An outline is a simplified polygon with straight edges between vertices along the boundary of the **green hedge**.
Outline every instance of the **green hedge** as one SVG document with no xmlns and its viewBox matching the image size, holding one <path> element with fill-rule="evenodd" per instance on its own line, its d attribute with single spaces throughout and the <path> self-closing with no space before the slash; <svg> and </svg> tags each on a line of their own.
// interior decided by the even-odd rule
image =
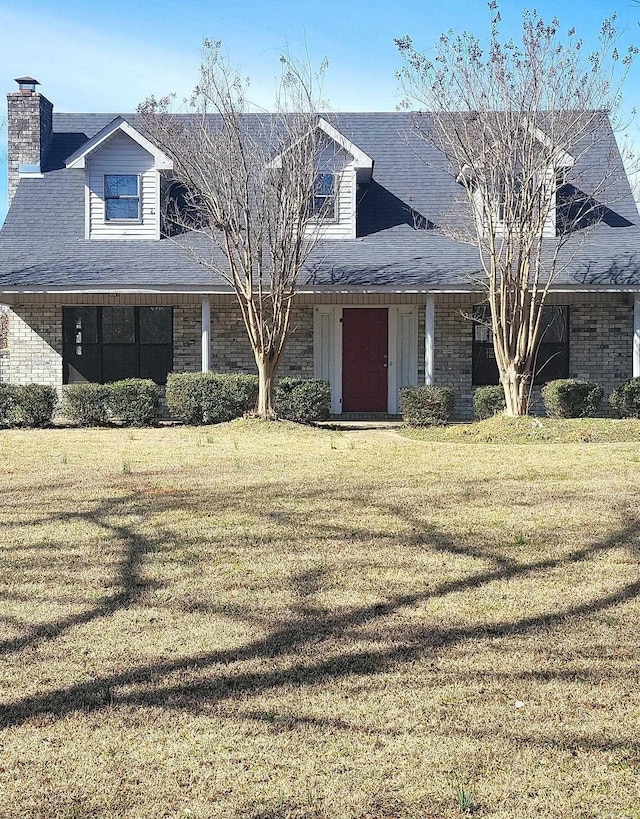
<svg viewBox="0 0 640 819">
<path fill-rule="evenodd" d="M 94 383 L 83 383 L 66 386 L 63 391 L 62 408 L 63 413 L 71 422 L 83 427 L 98 426 L 103 426 L 108 423 L 107 400 L 107 389 L 106 385 Z"/>
<path fill-rule="evenodd" d="M 161 397 L 159 387 L 152 380 L 144 379 L 126 379 L 105 385 L 107 392 L 106 404 L 108 412 L 112 419 L 120 421 L 123 425 L 140 427 L 156 425 L 159 419 L 159 413 Z"/>
<path fill-rule="evenodd" d="M 424 385 L 413 387 L 403 387 L 400 392 L 401 410 L 405 423 L 411 426 L 426 426 L 446 424 L 452 419 L 454 406 L 454 393 L 451 388 Z"/>
<path fill-rule="evenodd" d="M 154 426 L 159 419 L 160 389 L 153 381 L 144 379 L 128 379 L 107 384 L 88 383 L 69 385 L 63 391 L 63 413 L 71 422 L 81 426 L 103 426 L 112 421 L 118 421 L 126 426 Z"/>
<path fill-rule="evenodd" d="M 58 394 L 54 387 L 40 384 L 15 385 L 5 384 L 0 384 L 0 423 L 4 426 L 35 427 L 45 427 L 51 423 L 58 404 Z"/>
<path fill-rule="evenodd" d="M 506 404 L 503 386 L 484 386 L 476 389 L 473 399 L 473 403 L 474 417 L 478 420 L 485 420 L 503 412 L 506 408 Z"/>
<path fill-rule="evenodd" d="M 167 405 L 172 416 L 188 424 L 213 424 L 231 420 L 255 409 L 258 393 L 258 375 L 203 373 L 173 373 L 168 376 L 166 394 Z"/>
<path fill-rule="evenodd" d="M 277 416 L 283 419 L 301 423 L 311 423 L 328 419 L 330 415 L 331 399 L 331 389 L 328 381 L 320 379 L 309 379 L 284 377 L 278 380 L 275 393 L 275 404 Z"/>
<path fill-rule="evenodd" d="M 546 412 L 550 417 L 567 418 L 590 417 L 597 415 L 603 396 L 603 389 L 597 383 L 576 379 L 561 379 L 548 382 L 542 389 L 542 395 Z"/>
<path fill-rule="evenodd" d="M 16 388 L 14 385 L 5 383 L 0 383 L 0 426 L 9 426 L 12 412 L 12 408 L 15 400 L 15 392 Z"/>
<path fill-rule="evenodd" d="M 640 418 L 640 378 L 636 377 L 628 380 L 616 387 L 610 396 L 609 401 L 620 417 L 627 418 Z"/>
</svg>

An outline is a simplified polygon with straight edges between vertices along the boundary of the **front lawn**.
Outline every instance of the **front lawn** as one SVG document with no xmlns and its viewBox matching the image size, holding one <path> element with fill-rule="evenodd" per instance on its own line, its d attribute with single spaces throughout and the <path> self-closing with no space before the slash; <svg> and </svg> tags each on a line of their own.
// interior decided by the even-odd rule
<svg viewBox="0 0 640 819">
<path fill-rule="evenodd" d="M 577 434 L 576 443 L 558 444 L 551 438 L 502 447 L 475 437 L 429 440 L 436 433 L 341 432 L 241 421 L 206 429 L 0 431 L 0 817 L 55 817 L 247 817 L 251 819 L 425 819 L 429 817 L 640 817 L 640 692 L 638 686 L 640 444 Z"/>
</svg>

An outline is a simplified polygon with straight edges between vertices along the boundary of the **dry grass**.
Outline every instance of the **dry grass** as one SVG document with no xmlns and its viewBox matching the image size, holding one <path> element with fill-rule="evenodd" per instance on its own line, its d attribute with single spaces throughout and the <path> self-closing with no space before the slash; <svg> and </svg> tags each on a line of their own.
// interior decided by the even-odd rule
<svg viewBox="0 0 640 819">
<path fill-rule="evenodd" d="M 516 418 L 497 415 L 492 418 L 480 422 L 456 424 L 416 429 L 406 428 L 403 433 L 412 438 L 425 441 L 455 443 L 489 443 L 510 444 L 533 443 L 601 443 L 640 442 L 640 419 L 609 419 L 597 418 L 565 419 L 527 416 Z"/>
<path fill-rule="evenodd" d="M 1 432 L 0 593 L 0 817 L 279 817 L 399 819 L 406 817 L 640 817 L 640 756 L 638 654 L 640 576 L 638 570 L 640 447 L 636 444 L 533 444 L 516 447 L 432 443 L 373 432 L 341 433 L 239 421 L 213 429 Z"/>
</svg>

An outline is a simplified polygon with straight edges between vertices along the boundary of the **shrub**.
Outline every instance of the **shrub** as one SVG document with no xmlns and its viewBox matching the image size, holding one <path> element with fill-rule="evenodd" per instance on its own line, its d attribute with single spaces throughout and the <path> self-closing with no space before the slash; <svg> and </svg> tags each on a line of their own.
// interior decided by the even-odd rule
<svg viewBox="0 0 640 819">
<path fill-rule="evenodd" d="M 404 421 L 411 426 L 424 426 L 444 424 L 450 421 L 453 416 L 454 400 L 454 394 L 452 388 L 424 385 L 415 387 L 402 387 L 401 392 L 401 408 Z"/>
<path fill-rule="evenodd" d="M 609 398 L 609 402 L 620 416 L 624 418 L 640 418 L 640 378 L 635 377 L 622 383 L 615 388 Z"/>
<path fill-rule="evenodd" d="M 506 408 L 504 390 L 502 386 L 484 386 L 476 389 L 473 399 L 473 403 L 474 417 L 478 420 L 483 420 L 494 416 L 503 412 Z"/>
<path fill-rule="evenodd" d="M 81 426 L 98 426 L 105 425 L 108 419 L 107 404 L 107 396 L 108 390 L 106 385 L 94 383 L 83 383 L 66 386 L 63 391 L 63 413 L 70 421 Z"/>
<path fill-rule="evenodd" d="M 152 380 L 131 378 L 111 383 L 106 385 L 106 407 L 110 416 L 120 421 L 127 426 L 152 426 L 158 423 L 160 403 L 160 388 Z"/>
<path fill-rule="evenodd" d="M 166 398 L 169 410 L 173 417 L 190 424 L 213 424 L 231 420 L 241 416 L 255 408 L 258 392 L 258 379 L 256 375 L 203 373 L 173 373 L 168 376 Z"/>
<path fill-rule="evenodd" d="M 10 393 L 10 401 L 8 423 L 13 426 L 34 427 L 45 427 L 51 423 L 58 404 L 58 395 L 56 389 L 51 386 L 33 383 L 25 385 L 15 385 Z"/>
<path fill-rule="evenodd" d="M 15 395 L 17 388 L 15 385 L 4 383 L 0 383 L 0 426 L 7 426 L 11 425 L 11 420 L 13 412 L 13 408 L 15 403 Z"/>
<path fill-rule="evenodd" d="M 311 423 L 328 419 L 330 414 L 331 398 L 331 391 L 329 381 L 318 379 L 291 378 L 285 377 L 278 380 L 275 392 L 275 404 L 278 417 L 300 423 Z"/>
<path fill-rule="evenodd" d="M 172 416 L 188 424 L 203 424 L 203 416 L 201 381 L 203 376 L 198 373 L 172 373 L 168 375 L 166 391 L 166 400 L 169 411 Z"/>
<path fill-rule="evenodd" d="M 576 379 L 559 379 L 547 383 L 542 390 L 542 395 L 546 412 L 551 417 L 568 418 L 591 417 L 597 414 L 603 397 L 603 389 L 597 383 Z"/>
</svg>

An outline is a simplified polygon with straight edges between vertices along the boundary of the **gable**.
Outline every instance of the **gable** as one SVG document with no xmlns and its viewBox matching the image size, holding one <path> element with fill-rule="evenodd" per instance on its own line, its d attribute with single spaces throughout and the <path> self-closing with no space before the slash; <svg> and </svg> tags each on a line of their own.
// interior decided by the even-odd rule
<svg viewBox="0 0 640 819">
<path fill-rule="evenodd" d="M 99 131 L 71 155 L 65 162 L 67 168 L 85 168 L 87 160 L 93 153 L 99 150 L 109 141 L 119 133 L 126 135 L 154 158 L 155 167 L 159 169 L 171 169 L 173 165 L 172 161 L 156 146 L 122 117 L 117 117 Z"/>
<path fill-rule="evenodd" d="M 112 134 L 85 158 L 86 204 L 86 237 L 93 239 L 159 239 L 159 173 L 155 166 L 155 157 L 144 147 L 126 133 L 119 130 Z M 136 218 L 125 220 L 109 220 L 107 213 L 107 180 L 117 175 L 136 180 L 137 188 L 136 202 L 139 212 Z"/>
</svg>

